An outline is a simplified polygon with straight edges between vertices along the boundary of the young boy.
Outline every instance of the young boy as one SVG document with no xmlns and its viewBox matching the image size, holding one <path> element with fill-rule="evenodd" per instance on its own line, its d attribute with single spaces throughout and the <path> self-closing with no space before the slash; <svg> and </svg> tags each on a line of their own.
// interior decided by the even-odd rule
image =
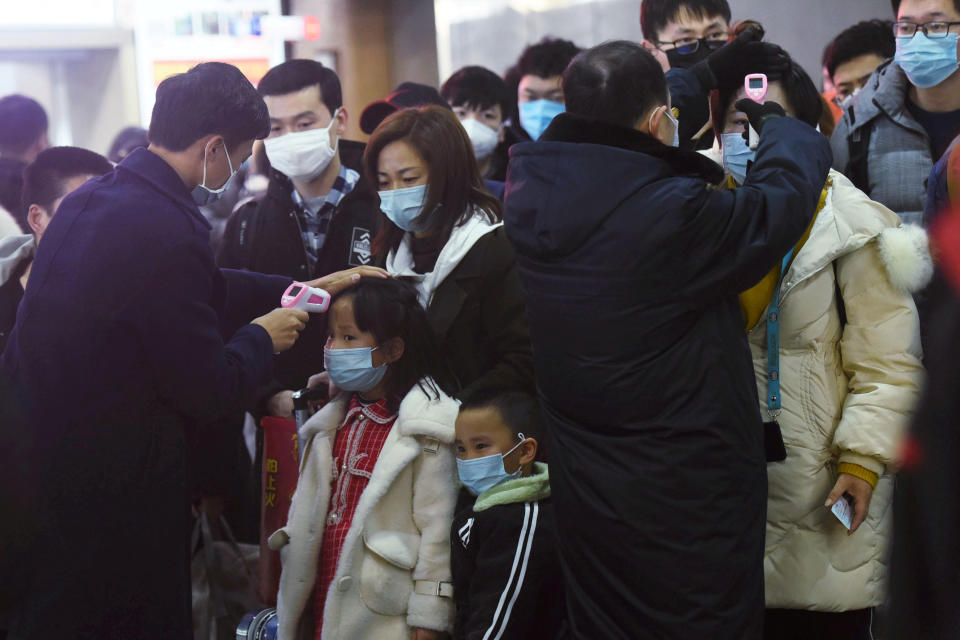
<svg viewBox="0 0 960 640">
<path fill-rule="evenodd" d="M 527 394 L 507 391 L 477 393 L 462 405 L 456 424 L 455 444 L 459 474 L 464 487 L 459 496 L 451 533 L 451 562 L 457 611 L 454 634 L 455 640 L 480 640 L 484 638 L 547 640 L 558 637 L 565 620 L 563 585 L 558 559 L 555 552 L 555 528 L 552 515 L 548 469 L 545 463 L 535 462 L 541 420 L 537 401 Z"/>
</svg>

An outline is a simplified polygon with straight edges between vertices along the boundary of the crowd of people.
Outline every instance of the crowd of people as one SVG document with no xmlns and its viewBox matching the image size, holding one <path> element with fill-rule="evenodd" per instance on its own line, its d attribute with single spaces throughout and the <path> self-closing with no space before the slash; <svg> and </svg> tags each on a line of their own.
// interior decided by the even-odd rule
<svg viewBox="0 0 960 640">
<path fill-rule="evenodd" d="M 598 638 L 839 639 L 960 638 L 952 524 L 960 524 L 957 464 L 956 323 L 960 286 L 960 62 L 960 0 L 894 0 L 891 21 L 867 20 L 841 31 L 823 54 L 823 88 L 753 20 L 734 21 L 727 0 L 642 0 L 638 41 L 611 41 L 586 49 L 552 37 L 526 47 L 504 76 L 480 66 L 464 66 L 437 88 L 409 81 L 359 112 L 366 143 L 345 139 L 356 105 L 345 104 L 338 74 L 314 60 L 290 59 L 269 70 L 255 87 L 231 64 L 205 62 L 159 83 L 149 129 L 124 128 L 105 157 L 87 149 L 49 145 L 47 114 L 35 100 L 18 94 L 0 98 L 0 460 L 3 484 L 0 525 L 0 636 L 15 638 L 193 638 L 190 533 L 199 512 L 222 514 L 243 540 L 258 542 L 260 458 L 247 444 L 262 418 L 294 418 L 297 390 L 324 390 L 298 434 L 299 474 L 286 524 L 263 541 L 282 558 L 274 622 L 276 638 L 460 640 Z M 279 304 L 293 282 L 326 291 L 330 305 L 320 314 Z M 765 97 L 750 96 L 743 80 L 765 74 Z"/>
</svg>

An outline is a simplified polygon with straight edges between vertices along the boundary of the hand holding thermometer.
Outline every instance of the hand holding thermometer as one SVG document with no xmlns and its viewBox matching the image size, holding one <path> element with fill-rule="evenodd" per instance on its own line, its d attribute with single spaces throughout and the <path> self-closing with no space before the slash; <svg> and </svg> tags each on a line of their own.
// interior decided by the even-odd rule
<svg viewBox="0 0 960 640">
<path fill-rule="evenodd" d="M 746 97 L 761 105 L 764 104 L 765 99 L 768 89 L 768 79 L 766 75 L 762 74 L 750 74 L 745 77 L 744 86 Z M 749 136 L 748 139 L 748 145 L 750 149 L 755 150 L 759 143 L 759 135 L 753 127 L 748 125 Z"/>
<path fill-rule="evenodd" d="M 281 308 L 292 308 L 306 311 L 312 313 L 325 313 L 329 307 L 331 298 L 329 293 L 322 289 L 311 287 L 305 284 L 297 282 L 293 282 L 284 293 L 281 299 Z"/>
</svg>

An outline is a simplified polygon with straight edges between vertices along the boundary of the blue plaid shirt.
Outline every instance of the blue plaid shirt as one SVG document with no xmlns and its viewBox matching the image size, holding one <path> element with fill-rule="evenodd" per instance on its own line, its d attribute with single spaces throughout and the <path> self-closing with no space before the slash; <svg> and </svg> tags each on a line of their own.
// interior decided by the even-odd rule
<svg viewBox="0 0 960 640">
<path fill-rule="evenodd" d="M 298 205 L 297 212 L 303 242 L 309 262 L 309 273 L 315 273 L 319 252 L 323 247 L 330 221 L 335 210 L 345 196 L 354 189 L 359 179 L 359 173 L 342 165 L 340 171 L 329 193 L 323 197 L 304 199 L 294 188 L 293 193 L 293 200 Z"/>
</svg>

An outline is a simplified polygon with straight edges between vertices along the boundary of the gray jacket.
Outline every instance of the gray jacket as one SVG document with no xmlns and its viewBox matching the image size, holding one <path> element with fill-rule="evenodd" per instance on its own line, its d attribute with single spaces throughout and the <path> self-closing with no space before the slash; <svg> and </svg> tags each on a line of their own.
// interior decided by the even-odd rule
<svg viewBox="0 0 960 640">
<path fill-rule="evenodd" d="M 869 134 L 866 160 L 868 186 L 865 190 L 870 198 L 897 212 L 904 222 L 921 224 L 926 195 L 926 184 L 933 166 L 929 135 L 906 108 L 905 104 L 910 83 L 902 69 L 891 60 L 880 66 L 844 113 L 833 134 L 831 141 L 835 168 L 855 181 L 856 168 L 850 165 L 851 145 L 855 146 Z"/>
</svg>

